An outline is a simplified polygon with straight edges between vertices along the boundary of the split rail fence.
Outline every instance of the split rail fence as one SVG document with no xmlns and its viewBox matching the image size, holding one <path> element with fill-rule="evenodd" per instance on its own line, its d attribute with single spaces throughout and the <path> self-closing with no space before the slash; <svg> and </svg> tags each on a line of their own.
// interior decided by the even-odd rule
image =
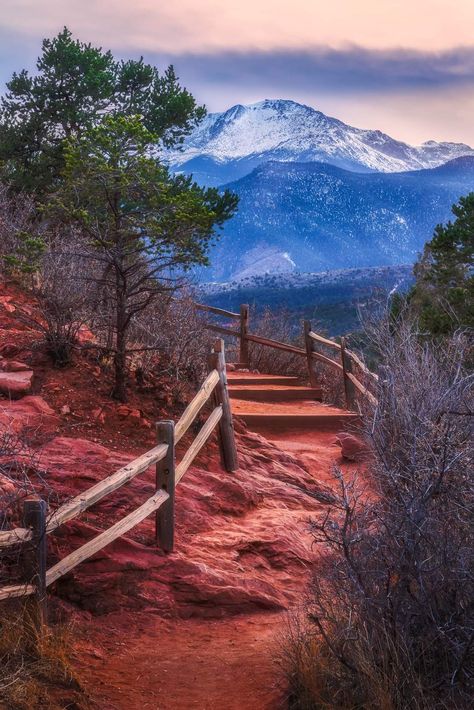
<svg viewBox="0 0 474 710">
<path fill-rule="evenodd" d="M 23 516 L 23 527 L 0 532 L 0 549 L 21 546 L 20 555 L 24 583 L 0 587 L 0 600 L 26 596 L 31 600 L 30 611 L 35 624 L 39 626 L 47 620 L 47 587 L 81 563 L 130 530 L 153 513 L 156 513 L 155 532 L 157 544 L 166 552 L 172 552 L 174 544 L 175 489 L 213 432 L 217 428 L 222 461 L 226 470 L 231 473 L 239 467 L 231 411 L 227 387 L 224 340 L 216 340 L 209 359 L 209 374 L 177 423 L 166 421 L 157 423 L 157 443 L 155 447 L 64 504 L 48 516 L 47 502 L 34 495 L 24 499 Z M 135 510 L 52 566 L 47 568 L 48 535 L 148 469 L 151 465 L 156 465 L 156 482 L 154 494 Z M 180 462 L 176 464 L 175 447 L 189 429 L 208 400 L 213 403 L 214 408 Z"/>
<path fill-rule="evenodd" d="M 320 362 L 337 372 L 342 378 L 345 396 L 346 408 L 350 410 L 356 409 L 357 392 L 367 399 L 373 407 L 377 404 L 377 400 L 371 389 L 377 386 L 378 380 L 378 375 L 369 370 L 359 357 L 347 347 L 346 338 L 342 337 L 340 343 L 313 332 L 310 321 L 304 321 L 304 336 L 305 348 L 301 348 L 289 343 L 285 343 L 250 333 L 249 326 L 249 308 L 248 304 L 241 304 L 239 313 L 201 304 L 195 304 L 195 308 L 225 319 L 239 321 L 238 328 L 233 328 L 214 323 L 206 323 L 206 328 L 222 335 L 239 339 L 240 343 L 240 367 L 249 366 L 249 343 L 254 343 L 278 350 L 305 357 L 307 361 L 308 375 L 311 386 L 318 386 L 317 378 L 314 368 L 314 362 Z M 336 358 L 322 352 L 322 349 L 336 355 Z M 360 373 L 358 378 L 354 372 Z"/>
<path fill-rule="evenodd" d="M 0 532 L 0 549 L 21 546 L 22 575 L 25 582 L 0 588 L 0 600 L 26 596 L 32 600 L 31 615 L 38 626 L 47 619 L 47 588 L 78 565 L 127 532 L 153 513 L 156 517 L 155 528 L 156 542 L 166 552 L 172 552 L 174 544 L 175 489 L 213 432 L 217 428 L 222 461 L 226 470 L 231 473 L 239 467 L 227 384 L 224 341 L 220 339 L 215 342 L 209 361 L 209 374 L 177 423 L 166 421 L 157 422 L 157 445 L 150 450 L 61 506 L 48 515 L 47 503 L 36 496 L 25 498 L 23 512 L 23 527 Z M 355 353 L 348 349 L 344 338 L 338 343 L 314 332 L 309 321 L 304 322 L 304 348 L 253 334 L 249 330 L 249 305 L 241 304 L 239 313 L 201 304 L 194 304 L 197 309 L 229 320 L 238 321 L 236 329 L 208 322 L 204 325 L 208 330 L 239 339 L 239 366 L 249 367 L 249 344 L 254 343 L 305 357 L 311 386 L 318 385 L 313 363 L 320 362 L 340 373 L 343 381 L 347 409 L 354 409 L 357 393 L 368 399 L 373 406 L 378 402 L 369 387 L 377 384 L 378 376 L 370 371 Z M 75 518 L 96 503 L 145 471 L 152 465 L 156 465 L 156 482 L 154 494 L 135 510 L 52 566 L 47 568 L 48 536 L 60 526 Z M 176 465 L 175 448 L 208 401 L 213 401 L 214 408 L 180 462 Z M 336 355 L 335 359 L 321 352 L 322 348 Z M 359 371 L 366 385 L 353 372 Z"/>
</svg>

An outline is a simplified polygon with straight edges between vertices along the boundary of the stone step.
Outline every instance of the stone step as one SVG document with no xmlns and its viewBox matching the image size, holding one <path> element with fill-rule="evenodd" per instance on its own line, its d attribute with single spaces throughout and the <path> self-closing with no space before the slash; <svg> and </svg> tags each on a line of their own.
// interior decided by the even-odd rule
<svg viewBox="0 0 474 710">
<path fill-rule="evenodd" d="M 307 430 L 311 431 L 320 430 L 331 430 L 338 431 L 345 428 L 351 424 L 355 424 L 360 421 L 360 417 L 356 414 L 342 412 L 338 414 L 329 413 L 331 414 L 317 413 L 267 414 L 251 412 L 236 412 L 235 416 L 239 417 L 254 431 L 258 433 L 267 434 L 274 432 L 297 430 Z"/>
<path fill-rule="evenodd" d="M 340 430 L 351 424 L 357 423 L 360 419 L 357 414 L 313 401 L 308 401 L 281 403 L 268 403 L 238 399 L 232 399 L 232 410 L 234 415 L 244 420 L 249 427 L 258 432 L 266 433 L 302 428 L 310 430 L 321 429 L 329 429 Z"/>
<path fill-rule="evenodd" d="M 235 385 L 230 383 L 228 388 L 230 397 L 245 400 L 263 402 L 283 402 L 311 400 L 316 400 L 321 399 L 322 393 L 321 388 L 317 388 L 277 385 L 247 385 Z"/>
<path fill-rule="evenodd" d="M 295 386 L 299 385 L 299 378 L 290 376 L 266 375 L 249 373 L 227 372 L 228 385 L 261 385 L 284 386 Z"/>
</svg>

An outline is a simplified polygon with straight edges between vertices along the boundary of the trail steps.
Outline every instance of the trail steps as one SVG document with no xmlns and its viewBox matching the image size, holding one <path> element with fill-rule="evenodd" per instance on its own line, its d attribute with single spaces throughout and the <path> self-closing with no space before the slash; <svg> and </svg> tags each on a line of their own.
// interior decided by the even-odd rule
<svg viewBox="0 0 474 710">
<path fill-rule="evenodd" d="M 233 414 L 244 420 L 247 425 L 255 431 L 267 435 L 296 427 L 311 430 L 321 429 L 338 430 L 358 421 L 358 415 L 338 408 L 329 406 L 318 401 L 321 397 L 321 388 L 302 386 L 297 377 L 266 375 L 236 370 L 227 373 L 229 392 L 232 402 Z"/>
</svg>

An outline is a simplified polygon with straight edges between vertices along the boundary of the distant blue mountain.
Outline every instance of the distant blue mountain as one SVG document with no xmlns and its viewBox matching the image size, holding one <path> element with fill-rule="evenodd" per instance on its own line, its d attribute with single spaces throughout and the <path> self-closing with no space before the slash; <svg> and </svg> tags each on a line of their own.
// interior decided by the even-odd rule
<svg viewBox="0 0 474 710">
<path fill-rule="evenodd" d="M 260 165 L 249 174 L 225 186 L 240 196 L 239 212 L 225 226 L 222 238 L 211 254 L 212 267 L 200 273 L 202 280 L 224 280 L 244 278 L 264 273 L 304 272 L 413 263 L 425 242 L 431 238 L 434 227 L 450 218 L 452 205 L 462 195 L 474 190 L 474 157 L 464 156 L 432 169 L 393 173 L 362 173 L 352 172 L 324 163 L 272 162 Z"/>
</svg>

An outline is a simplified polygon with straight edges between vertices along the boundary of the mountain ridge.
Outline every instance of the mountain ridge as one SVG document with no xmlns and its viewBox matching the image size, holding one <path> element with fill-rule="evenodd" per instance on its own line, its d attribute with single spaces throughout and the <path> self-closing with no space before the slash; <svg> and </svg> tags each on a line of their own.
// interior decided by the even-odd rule
<svg viewBox="0 0 474 710">
<path fill-rule="evenodd" d="M 463 156 L 435 168 L 397 173 L 357 173 L 323 163 L 295 163 L 269 162 L 261 165 L 239 180 L 222 186 L 238 194 L 240 200 L 238 213 L 225 225 L 223 235 L 210 254 L 211 267 L 199 274 L 200 280 L 234 280 L 263 273 L 280 273 L 303 272 L 413 263 L 436 225 L 450 218 L 452 205 L 464 194 L 474 190 L 474 156 Z"/>
<path fill-rule="evenodd" d="M 179 151 L 168 153 L 166 157 L 173 170 L 193 174 L 198 183 L 217 186 L 243 177 L 260 164 L 271 161 L 286 162 L 323 162 L 356 172 L 404 172 L 410 170 L 433 168 L 460 156 L 474 155 L 474 149 L 463 143 L 428 141 L 416 146 L 397 140 L 377 129 L 362 129 L 354 127 L 309 106 L 285 99 L 265 100 L 249 105 L 236 104 L 224 112 L 208 114 L 200 125 L 185 140 Z"/>
</svg>

